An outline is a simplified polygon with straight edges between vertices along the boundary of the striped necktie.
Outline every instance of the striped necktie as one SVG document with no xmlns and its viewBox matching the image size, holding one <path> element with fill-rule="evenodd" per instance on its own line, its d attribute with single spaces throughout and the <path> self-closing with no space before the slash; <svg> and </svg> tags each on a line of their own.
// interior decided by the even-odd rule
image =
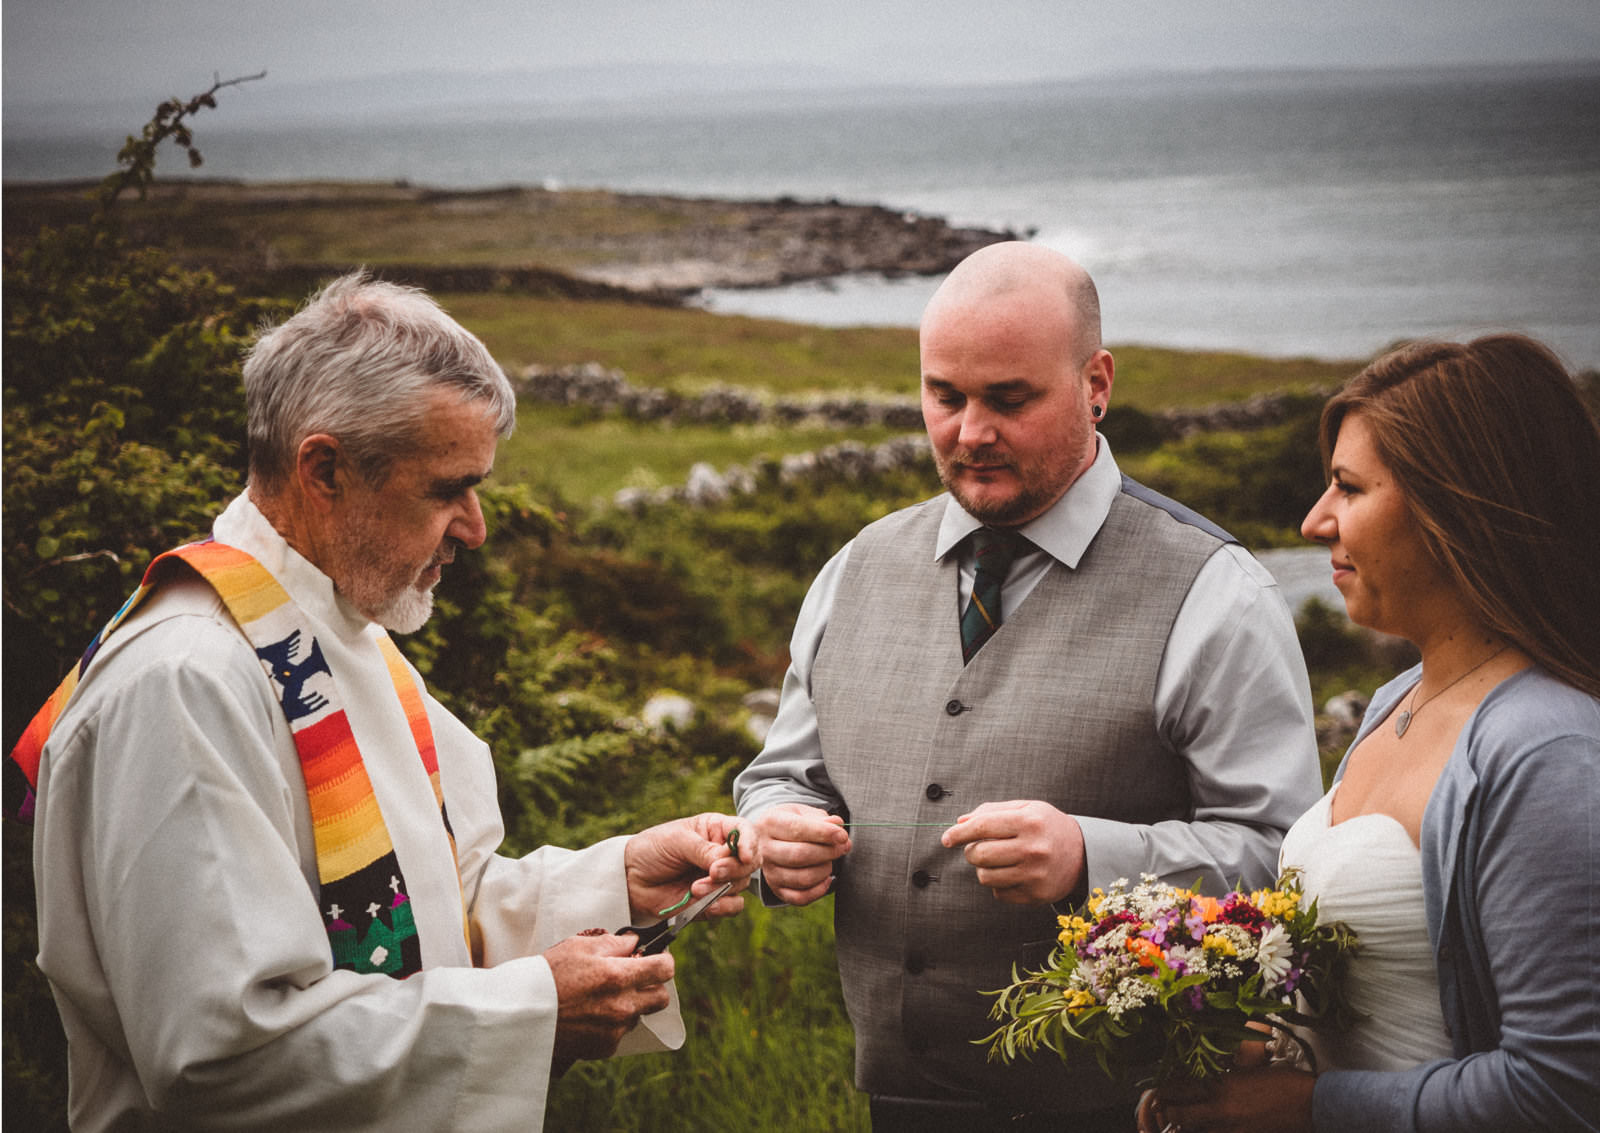
<svg viewBox="0 0 1600 1133">
<path fill-rule="evenodd" d="M 982 646 L 996 631 L 1002 623 L 1001 596 L 1002 586 L 1015 558 L 1031 547 L 1027 540 L 1015 531 L 981 527 L 970 536 L 977 564 L 972 594 L 960 620 L 964 662 L 969 662 Z"/>
</svg>

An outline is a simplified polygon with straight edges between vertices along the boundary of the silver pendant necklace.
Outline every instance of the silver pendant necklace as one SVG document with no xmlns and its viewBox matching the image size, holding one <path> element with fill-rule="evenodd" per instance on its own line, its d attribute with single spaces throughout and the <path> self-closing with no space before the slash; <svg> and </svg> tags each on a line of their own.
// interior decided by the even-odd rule
<svg viewBox="0 0 1600 1133">
<path fill-rule="evenodd" d="M 1404 736 L 1412 720 L 1426 705 L 1498 656 L 1508 645 L 1503 645 L 1450 682 L 1412 709 L 1403 709 L 1396 716 L 1394 728 L 1397 739 Z M 1421 683 L 1420 679 L 1412 692 L 1413 701 Z"/>
</svg>

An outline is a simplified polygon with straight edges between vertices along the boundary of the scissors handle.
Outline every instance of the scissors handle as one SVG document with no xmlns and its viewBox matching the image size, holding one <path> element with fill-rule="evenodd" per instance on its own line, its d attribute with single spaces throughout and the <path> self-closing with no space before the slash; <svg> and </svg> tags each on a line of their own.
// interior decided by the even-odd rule
<svg viewBox="0 0 1600 1133">
<path fill-rule="evenodd" d="M 673 941 L 681 930 L 696 919 L 732 888 L 732 882 L 724 882 L 672 917 L 649 926 L 626 926 L 616 931 L 616 934 L 633 933 L 639 937 L 639 944 L 633 955 L 652 955 L 665 950 Z"/>
<path fill-rule="evenodd" d="M 667 919 L 648 926 L 625 926 L 615 931 L 615 935 L 633 933 L 638 937 L 639 943 L 632 955 L 653 955 L 665 950 L 676 936 L 676 931 L 671 920 Z"/>
</svg>

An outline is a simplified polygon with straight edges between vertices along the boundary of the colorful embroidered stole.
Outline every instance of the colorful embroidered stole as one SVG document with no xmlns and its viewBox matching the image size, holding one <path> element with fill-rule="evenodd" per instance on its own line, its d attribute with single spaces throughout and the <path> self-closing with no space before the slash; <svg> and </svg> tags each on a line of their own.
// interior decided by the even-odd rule
<svg viewBox="0 0 1600 1133">
<path fill-rule="evenodd" d="M 49 734 L 102 643 L 181 562 L 200 574 L 215 590 L 257 654 L 276 689 L 299 754 L 313 824 L 322 907 L 336 967 L 403 978 L 421 969 L 421 948 L 403 875 L 331 672 L 301 610 L 272 575 L 248 553 L 210 540 L 180 547 L 152 561 L 140 586 L 98 635 L 27 728 L 10 756 L 27 785 L 16 815 L 31 821 L 40 757 Z M 378 644 L 436 798 L 453 854 L 456 847 L 445 809 L 434 741 L 420 690 L 393 641 L 384 634 Z"/>
</svg>

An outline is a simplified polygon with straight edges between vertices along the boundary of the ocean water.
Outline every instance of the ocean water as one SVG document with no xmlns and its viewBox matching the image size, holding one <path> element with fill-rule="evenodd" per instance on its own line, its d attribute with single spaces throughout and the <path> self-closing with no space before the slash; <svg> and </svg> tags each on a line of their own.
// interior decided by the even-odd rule
<svg viewBox="0 0 1600 1133">
<path fill-rule="evenodd" d="M 541 184 L 733 197 L 835 198 L 941 215 L 954 222 L 1011 228 L 1080 259 L 1100 284 L 1107 341 L 1358 359 L 1400 338 L 1517 329 L 1541 337 L 1576 367 L 1600 367 L 1600 65 L 1564 69 L 1194 76 L 953 91 L 845 92 L 780 100 L 728 98 L 640 106 L 451 108 L 370 115 L 358 121 L 230 122 L 227 106 L 196 124 L 207 175 L 254 180 L 300 178 L 400 179 L 446 187 Z M 702 300 L 710 309 L 770 315 L 806 322 L 914 324 L 937 280 L 846 279 L 753 292 L 711 292 Z M 117 141 L 30 130 L 7 115 L 3 166 L 6 179 L 49 179 L 105 173 Z"/>
</svg>

